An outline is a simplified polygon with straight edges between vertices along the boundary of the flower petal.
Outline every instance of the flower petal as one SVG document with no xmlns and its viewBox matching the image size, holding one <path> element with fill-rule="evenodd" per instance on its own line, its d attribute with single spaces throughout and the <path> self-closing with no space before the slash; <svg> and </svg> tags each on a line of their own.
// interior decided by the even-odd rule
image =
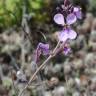
<svg viewBox="0 0 96 96">
<path fill-rule="evenodd" d="M 78 12 L 80 9 L 81 8 L 75 7 L 74 7 L 73 11 L 76 12 Z"/>
<path fill-rule="evenodd" d="M 75 13 L 77 14 L 76 15 L 78 19 L 82 19 L 82 13 L 83 12 L 79 11 Z"/>
<path fill-rule="evenodd" d="M 47 44 L 39 43 L 39 47 L 43 53 L 43 55 L 48 55 L 49 53 L 49 44 Z"/>
<path fill-rule="evenodd" d="M 65 47 L 64 46 L 64 51 L 62 52 L 66 55 L 67 55 L 71 52 L 71 48 Z"/>
<path fill-rule="evenodd" d="M 44 54 L 45 56 L 49 54 L 50 50 L 49 52 L 49 48 L 48 50 L 46 49 L 41 51 L 43 52 L 43 56 Z"/>
<path fill-rule="evenodd" d="M 47 44 L 39 43 L 39 47 L 42 49 L 49 49 L 49 44 Z"/>
<path fill-rule="evenodd" d="M 61 14 L 59 13 L 55 15 L 54 18 L 55 23 L 63 25 L 65 24 L 64 20 L 64 16 Z"/>
<path fill-rule="evenodd" d="M 68 29 L 68 38 L 71 39 L 75 39 L 77 37 L 77 33 L 73 30 L 71 29 L 72 28 Z"/>
<path fill-rule="evenodd" d="M 69 25 L 75 23 L 77 19 L 75 15 L 75 14 L 72 13 L 68 15 L 66 19 L 67 24 Z"/>
<path fill-rule="evenodd" d="M 73 11 L 78 19 L 82 19 L 82 13 L 80 9 L 81 8 L 75 7 L 74 7 Z"/>
<path fill-rule="evenodd" d="M 68 35 L 66 31 L 67 30 L 64 30 L 59 33 L 58 37 L 60 41 L 64 42 L 68 39 Z"/>
</svg>

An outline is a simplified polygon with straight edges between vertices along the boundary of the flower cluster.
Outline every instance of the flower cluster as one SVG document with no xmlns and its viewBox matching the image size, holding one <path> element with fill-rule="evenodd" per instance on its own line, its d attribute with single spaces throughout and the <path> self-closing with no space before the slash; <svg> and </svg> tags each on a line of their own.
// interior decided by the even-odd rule
<svg viewBox="0 0 96 96">
<path fill-rule="evenodd" d="M 76 38 L 77 37 L 77 33 L 71 28 L 71 25 L 75 23 L 77 20 L 78 19 L 82 19 L 82 15 L 81 8 L 78 6 L 74 7 L 72 4 L 68 4 L 66 3 L 70 1 L 66 0 L 65 0 L 64 5 L 64 7 L 62 7 L 63 12 L 59 13 L 61 12 L 57 13 L 54 17 L 54 22 L 57 24 L 62 26 L 63 27 L 62 31 L 59 32 L 58 37 L 59 41 L 67 43 L 65 42 L 68 40 L 72 40 Z M 64 51 L 65 55 L 69 53 L 70 52 L 70 48 L 68 47 L 64 47 Z"/>
<path fill-rule="evenodd" d="M 71 25 L 75 23 L 77 20 L 78 19 L 82 19 L 82 15 L 81 8 L 79 6 L 75 6 L 75 7 L 71 4 L 70 4 L 68 0 L 65 0 L 64 2 L 64 6 L 63 6 L 61 11 L 63 11 L 56 14 L 55 15 L 53 19 L 55 23 L 61 26 L 62 26 L 62 30 L 59 32 L 58 37 L 59 41 L 64 44 L 63 49 L 62 53 L 63 52 L 66 56 L 69 52 L 70 54 L 71 48 L 68 46 L 64 46 L 66 45 L 66 41 L 68 40 L 72 40 L 76 38 L 77 37 L 77 33 L 71 28 Z M 37 47 L 37 51 L 36 49 L 37 53 L 37 60 L 38 58 L 41 54 L 46 55 L 48 55 L 50 51 L 49 50 L 49 44 L 47 44 L 39 43 Z"/>
<path fill-rule="evenodd" d="M 67 9 L 65 10 L 67 14 L 68 13 L 67 15 L 66 18 L 63 14 L 59 13 L 57 13 L 54 17 L 54 19 L 55 23 L 56 23 L 62 26 L 63 28 L 63 29 L 59 34 L 58 36 L 59 40 L 64 42 L 68 39 L 75 39 L 77 37 L 77 33 L 71 28 L 71 24 L 74 24 L 75 23 L 77 19 L 81 19 L 82 17 L 81 11 L 79 7 L 72 7 L 74 6 L 70 7 L 73 9 L 72 12 L 69 13 L 67 11 Z M 70 10 L 71 10 L 71 9 L 70 8 Z"/>
</svg>

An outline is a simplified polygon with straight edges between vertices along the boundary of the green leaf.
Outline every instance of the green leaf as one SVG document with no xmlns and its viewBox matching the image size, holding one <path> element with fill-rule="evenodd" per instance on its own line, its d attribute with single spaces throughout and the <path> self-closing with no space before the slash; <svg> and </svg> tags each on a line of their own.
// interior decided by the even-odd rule
<svg viewBox="0 0 96 96">
<path fill-rule="evenodd" d="M 31 4 L 32 8 L 37 10 L 38 9 L 42 8 L 41 7 L 41 6 L 40 2 L 32 1 Z"/>
</svg>

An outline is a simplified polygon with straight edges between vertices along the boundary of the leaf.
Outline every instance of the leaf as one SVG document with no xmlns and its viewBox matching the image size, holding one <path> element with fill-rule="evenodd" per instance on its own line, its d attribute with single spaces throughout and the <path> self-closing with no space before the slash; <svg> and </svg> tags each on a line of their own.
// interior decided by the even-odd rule
<svg viewBox="0 0 96 96">
<path fill-rule="evenodd" d="M 45 40 L 46 42 L 47 39 L 44 33 L 40 32 L 43 37 Z"/>
<path fill-rule="evenodd" d="M 36 10 L 41 8 L 41 3 L 40 2 L 32 1 L 31 4 L 32 8 Z"/>
</svg>

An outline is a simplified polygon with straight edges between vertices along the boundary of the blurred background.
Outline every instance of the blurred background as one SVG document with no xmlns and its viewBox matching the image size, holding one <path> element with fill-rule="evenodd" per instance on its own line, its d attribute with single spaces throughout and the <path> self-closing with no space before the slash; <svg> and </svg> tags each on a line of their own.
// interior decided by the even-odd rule
<svg viewBox="0 0 96 96">
<path fill-rule="evenodd" d="M 54 15 L 58 12 L 58 7 L 59 7 L 65 2 L 62 0 L 0 0 L 0 96 L 18 96 L 19 91 L 22 90 L 32 74 L 34 73 L 36 69 L 46 58 L 46 57 L 41 56 L 39 63 L 39 64 L 36 68 L 36 64 L 34 64 L 34 51 L 36 48 L 38 43 L 41 42 L 46 43 L 47 41 L 50 45 L 52 50 L 53 49 L 57 42 L 57 34 L 62 28 L 54 23 L 53 19 Z M 96 0 L 70 0 L 71 3 L 75 6 L 80 6 L 82 9 L 83 16 L 82 20 L 80 20 L 73 26 L 75 31 L 78 33 L 78 37 L 74 40 L 70 42 L 70 45 L 72 49 L 72 53 L 67 56 L 60 54 L 52 59 L 40 72 L 32 83 L 27 89 L 22 96 L 96 96 Z"/>
</svg>

